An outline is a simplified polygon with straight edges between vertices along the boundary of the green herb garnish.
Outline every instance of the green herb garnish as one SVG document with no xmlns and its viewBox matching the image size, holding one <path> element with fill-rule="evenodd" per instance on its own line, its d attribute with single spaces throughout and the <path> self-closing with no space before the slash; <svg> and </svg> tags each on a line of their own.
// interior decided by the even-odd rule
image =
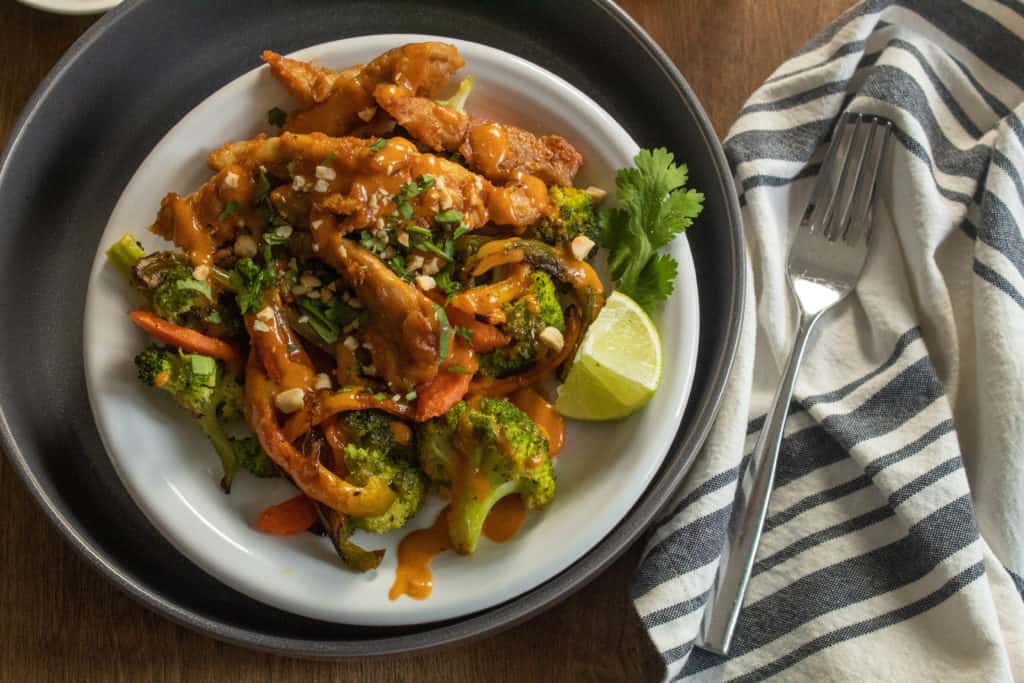
<svg viewBox="0 0 1024 683">
<path fill-rule="evenodd" d="M 267 112 L 267 119 L 269 124 L 279 128 L 285 125 L 287 118 L 287 113 L 282 109 L 278 107 L 274 107 Z"/>
<path fill-rule="evenodd" d="M 634 159 L 635 167 L 619 169 L 616 181 L 621 208 L 602 211 L 600 244 L 609 250 L 609 267 L 616 289 L 629 296 L 648 311 L 672 293 L 678 264 L 670 255 L 657 253 L 658 249 L 664 246 L 689 227 L 702 210 L 703 193 L 685 187 L 688 177 L 686 164 L 674 164 L 674 155 L 663 148 L 639 151 Z"/>
<path fill-rule="evenodd" d="M 369 149 L 374 152 L 378 152 L 384 149 L 388 145 L 388 140 L 384 138 L 380 138 L 369 145 Z"/>
<path fill-rule="evenodd" d="M 231 200 L 226 205 L 222 211 L 218 216 L 218 220 L 222 221 L 231 215 L 235 215 L 240 213 L 242 209 L 237 201 Z"/>
<path fill-rule="evenodd" d="M 435 319 L 439 322 L 439 358 L 443 359 L 447 358 L 449 352 L 453 331 L 443 307 L 434 304 Z"/>
<path fill-rule="evenodd" d="M 440 223 L 459 223 L 463 220 L 464 216 L 462 212 L 452 209 L 450 209 L 434 215 L 434 220 Z"/>
</svg>

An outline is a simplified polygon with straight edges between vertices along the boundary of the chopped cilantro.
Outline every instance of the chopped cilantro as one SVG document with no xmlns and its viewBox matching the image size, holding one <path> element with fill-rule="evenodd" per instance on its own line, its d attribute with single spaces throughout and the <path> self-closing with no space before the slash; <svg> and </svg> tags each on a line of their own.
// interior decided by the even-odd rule
<svg viewBox="0 0 1024 683">
<path fill-rule="evenodd" d="M 426 228 L 413 224 L 405 225 L 405 229 L 407 233 L 423 236 L 429 238 L 433 237 L 432 231 Z"/>
<path fill-rule="evenodd" d="M 374 152 L 378 152 L 384 149 L 388 145 L 388 140 L 384 138 L 380 138 L 369 145 L 369 149 Z"/>
<path fill-rule="evenodd" d="M 434 278 L 437 286 L 449 297 L 462 288 L 462 284 L 452 279 L 452 268 L 449 266 L 435 274 Z"/>
<path fill-rule="evenodd" d="M 464 216 L 462 212 L 452 209 L 450 209 L 434 215 L 434 220 L 440 223 L 459 223 L 463 220 Z"/>
<path fill-rule="evenodd" d="M 268 198 L 271 187 L 269 180 L 265 171 L 261 169 L 258 176 L 255 189 L 254 202 L 257 204 L 263 204 Z"/>
<path fill-rule="evenodd" d="M 456 326 L 454 329 L 455 334 L 467 341 L 472 341 L 473 337 L 473 330 L 469 328 Z"/>
<path fill-rule="evenodd" d="M 399 253 L 390 260 L 389 264 L 393 272 L 406 281 L 410 281 L 412 278 L 406 266 L 406 260 L 404 256 Z"/>
<path fill-rule="evenodd" d="M 218 216 L 218 220 L 222 221 L 231 215 L 235 215 L 240 213 L 242 209 L 237 201 L 232 200 L 227 202 L 227 204 Z"/>
<path fill-rule="evenodd" d="M 328 166 L 332 164 L 333 160 L 337 157 L 337 153 L 335 151 L 331 151 L 320 163 L 321 166 Z"/>
<path fill-rule="evenodd" d="M 307 298 L 303 298 L 300 303 L 301 310 L 307 315 L 309 324 L 321 339 L 328 344 L 337 343 L 341 328 L 358 319 L 360 313 L 337 298 L 333 298 L 327 303 Z"/>
<path fill-rule="evenodd" d="M 282 109 L 278 107 L 274 107 L 267 112 L 267 119 L 269 124 L 279 128 L 284 126 L 287 119 L 287 113 Z"/>
<path fill-rule="evenodd" d="M 360 239 L 361 246 L 370 251 L 381 258 L 388 245 L 386 242 L 375 237 L 368 231 L 364 230 L 361 234 Z"/>
<path fill-rule="evenodd" d="M 236 300 L 242 314 L 258 309 L 262 302 L 262 293 L 264 289 L 276 286 L 276 276 L 272 262 L 268 261 L 266 266 L 262 268 L 250 258 L 240 259 L 230 274 L 230 284 L 236 295 Z"/>
<path fill-rule="evenodd" d="M 447 358 L 449 352 L 453 331 L 443 307 L 434 303 L 434 310 L 435 318 L 439 324 L 439 357 L 443 359 Z"/>
<path fill-rule="evenodd" d="M 452 374 L 469 375 L 473 374 L 472 372 L 463 366 L 458 364 L 447 365 L 446 370 L 447 372 Z"/>
<path fill-rule="evenodd" d="M 280 234 L 275 231 L 268 231 L 264 233 L 262 238 L 265 243 L 270 246 L 280 246 L 288 243 L 292 234 L 285 236 Z"/>
</svg>

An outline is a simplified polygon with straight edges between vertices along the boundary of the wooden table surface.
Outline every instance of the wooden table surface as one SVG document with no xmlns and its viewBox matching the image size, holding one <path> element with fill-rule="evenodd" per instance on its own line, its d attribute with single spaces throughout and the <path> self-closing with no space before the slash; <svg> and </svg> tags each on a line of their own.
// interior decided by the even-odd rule
<svg viewBox="0 0 1024 683">
<path fill-rule="evenodd" d="M 627 585 L 638 557 L 637 547 L 582 591 L 533 621 L 478 643 L 430 654 L 335 663 L 305 661 L 255 653 L 201 636 L 158 617 L 115 589 L 72 551 L 37 511 L 24 487 L 5 460 L 0 457 L 0 554 L 0 682 L 57 681 L 237 681 L 499 681 L 658 680 L 662 666 L 627 598 Z M 705 106 L 720 136 L 724 134 L 743 101 L 764 78 L 802 43 L 854 3 L 850 0 L 622 0 L 622 4 L 653 36 L 677 64 Z M 0 144 L 4 143 L 22 107 L 50 67 L 95 18 L 53 16 L 22 7 L 11 0 L 0 0 Z"/>
</svg>

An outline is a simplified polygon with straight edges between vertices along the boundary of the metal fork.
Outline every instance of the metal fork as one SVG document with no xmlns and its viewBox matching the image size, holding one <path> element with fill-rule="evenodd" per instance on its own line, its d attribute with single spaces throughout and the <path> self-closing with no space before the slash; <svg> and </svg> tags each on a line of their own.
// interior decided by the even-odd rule
<svg viewBox="0 0 1024 683">
<path fill-rule="evenodd" d="M 788 410 L 798 373 L 811 332 L 822 315 L 845 298 L 857 283 L 865 263 L 869 245 L 876 183 L 892 132 L 892 122 L 877 117 L 848 114 L 838 125 L 822 166 L 819 177 L 789 255 L 788 282 L 799 309 L 799 324 L 792 350 L 776 394 L 751 457 L 755 478 L 745 507 L 732 522 L 739 522 L 716 578 L 712 604 L 706 612 L 697 644 L 704 650 L 727 655 L 740 613 L 767 512 Z"/>
</svg>

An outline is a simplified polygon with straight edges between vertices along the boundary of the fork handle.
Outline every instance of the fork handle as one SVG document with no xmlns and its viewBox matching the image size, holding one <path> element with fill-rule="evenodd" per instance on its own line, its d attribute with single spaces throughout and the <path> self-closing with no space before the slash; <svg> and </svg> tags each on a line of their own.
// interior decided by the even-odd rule
<svg viewBox="0 0 1024 683">
<path fill-rule="evenodd" d="M 718 569 L 712 604 L 705 613 L 703 627 L 697 643 L 703 649 L 720 654 L 727 654 L 741 610 L 767 512 L 789 406 L 800 367 L 810 334 L 821 313 L 802 314 L 796 338 L 780 384 L 753 451 L 750 466 L 754 468 L 755 479 L 742 514 L 741 522 Z M 738 491 L 742 488 L 743 477 L 741 472 Z"/>
</svg>

